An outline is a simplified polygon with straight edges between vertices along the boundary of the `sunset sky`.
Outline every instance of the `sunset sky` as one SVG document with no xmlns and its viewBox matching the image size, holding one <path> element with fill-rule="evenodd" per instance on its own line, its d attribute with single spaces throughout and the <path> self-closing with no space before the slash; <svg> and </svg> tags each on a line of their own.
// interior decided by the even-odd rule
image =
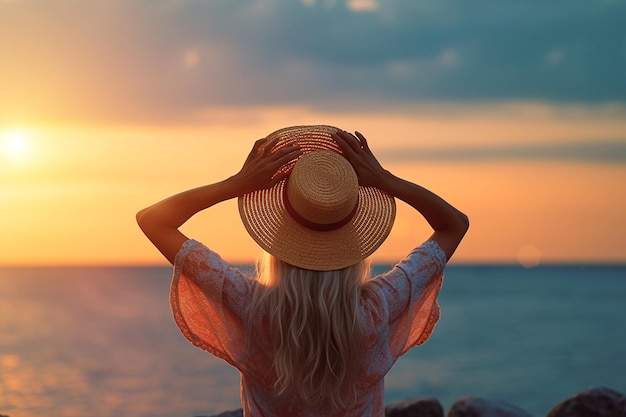
<svg viewBox="0 0 626 417">
<path fill-rule="evenodd" d="M 557 0 L 549 1 L 475 0 L 468 2 L 449 0 L 284 0 L 0 0 L 0 265 L 165 264 L 137 227 L 133 216 L 140 209 L 174 193 L 222 179 L 237 172 L 255 140 L 287 125 L 329 124 L 364 133 L 384 167 L 431 189 L 469 215 L 472 227 L 453 260 L 457 262 L 519 262 L 527 266 L 552 262 L 626 262 L 626 1 L 616 0 Z M 234 200 L 199 214 L 182 229 L 234 262 L 251 262 L 261 253 L 241 225 Z M 398 218 L 390 237 L 373 259 L 377 262 L 396 261 L 430 234 L 422 218 L 399 202 Z"/>
</svg>

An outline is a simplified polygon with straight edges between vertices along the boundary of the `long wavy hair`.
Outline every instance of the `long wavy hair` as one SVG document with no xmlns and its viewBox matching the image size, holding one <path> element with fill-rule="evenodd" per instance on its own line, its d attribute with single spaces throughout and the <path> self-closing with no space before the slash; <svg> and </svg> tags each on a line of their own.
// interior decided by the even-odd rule
<svg viewBox="0 0 626 417">
<path fill-rule="evenodd" d="M 251 314 L 267 314 L 269 325 L 269 334 L 274 345 L 273 366 L 276 375 L 275 390 L 279 396 L 288 395 L 307 405 L 325 404 L 333 411 L 350 407 L 356 400 L 356 385 L 364 342 L 364 326 L 358 312 L 361 292 L 370 276 L 370 261 L 364 261 L 344 269 L 329 271 L 315 271 L 303 269 L 288 264 L 266 253 L 257 266 L 257 278 L 260 283 L 253 299 Z"/>
</svg>

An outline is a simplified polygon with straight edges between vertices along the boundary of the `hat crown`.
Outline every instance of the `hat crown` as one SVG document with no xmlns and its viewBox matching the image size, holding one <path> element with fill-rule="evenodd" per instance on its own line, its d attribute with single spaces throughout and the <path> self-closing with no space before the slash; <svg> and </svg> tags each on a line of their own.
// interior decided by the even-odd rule
<svg viewBox="0 0 626 417">
<path fill-rule="evenodd" d="M 317 225 L 330 225 L 339 223 L 347 219 L 353 214 L 358 202 L 359 189 L 358 178 L 351 164 L 341 155 L 332 151 L 322 150 L 312 152 L 302 155 L 293 168 L 287 183 L 286 196 L 288 203 L 295 212 L 307 222 Z"/>
</svg>

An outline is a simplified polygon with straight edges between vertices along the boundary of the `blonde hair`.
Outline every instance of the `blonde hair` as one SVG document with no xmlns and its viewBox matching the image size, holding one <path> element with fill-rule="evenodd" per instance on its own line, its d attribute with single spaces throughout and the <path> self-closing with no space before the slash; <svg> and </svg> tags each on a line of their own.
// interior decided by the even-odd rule
<svg viewBox="0 0 626 417">
<path fill-rule="evenodd" d="M 257 275 L 260 283 L 254 297 L 251 314 L 267 314 L 269 325 L 269 335 L 274 344 L 273 366 L 276 376 L 275 390 L 279 396 L 288 395 L 308 405 L 325 405 L 334 411 L 352 406 L 356 400 L 356 386 L 362 354 L 364 334 L 364 326 L 358 313 L 361 291 L 370 274 L 369 262 L 364 261 L 344 269 L 329 271 L 317 271 L 302 269 L 286 263 L 267 253 L 257 267 Z"/>
</svg>

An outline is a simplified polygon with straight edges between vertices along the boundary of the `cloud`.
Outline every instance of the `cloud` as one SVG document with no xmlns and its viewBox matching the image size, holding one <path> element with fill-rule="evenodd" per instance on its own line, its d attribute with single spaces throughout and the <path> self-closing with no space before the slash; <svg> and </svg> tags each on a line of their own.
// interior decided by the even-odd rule
<svg viewBox="0 0 626 417">
<path fill-rule="evenodd" d="M 360 12 L 375 11 L 379 9 L 380 5 L 378 0 L 347 0 L 347 6 L 349 10 Z"/>
<path fill-rule="evenodd" d="M 621 20 L 626 13 L 626 2 L 573 0 L 506 2 L 499 0 L 476 0 L 469 3 L 447 0 L 437 2 L 357 0 L 305 0 L 290 2 L 271 0 L 147 0 L 130 2 L 119 0 L 49 0 L 45 2 L 0 1 L 0 85 L 3 91 L 0 108 L 4 114 L 50 112 L 132 119 L 146 116 L 178 118 L 211 105 L 278 105 L 302 103 L 323 105 L 338 98 L 357 97 L 362 100 L 449 101 L 531 100 L 561 102 L 626 102 L 626 27 Z"/>
<path fill-rule="evenodd" d="M 501 160 L 526 160 L 541 161 L 616 164 L 626 164 L 626 138 L 621 141 L 592 141 L 557 144 L 553 143 L 541 145 L 542 144 L 525 145 L 521 144 L 496 146 L 463 146 L 451 148 L 397 148 L 380 152 L 379 157 L 396 162 L 440 161 L 451 162 L 457 162 L 461 161 L 470 162 Z"/>
</svg>

